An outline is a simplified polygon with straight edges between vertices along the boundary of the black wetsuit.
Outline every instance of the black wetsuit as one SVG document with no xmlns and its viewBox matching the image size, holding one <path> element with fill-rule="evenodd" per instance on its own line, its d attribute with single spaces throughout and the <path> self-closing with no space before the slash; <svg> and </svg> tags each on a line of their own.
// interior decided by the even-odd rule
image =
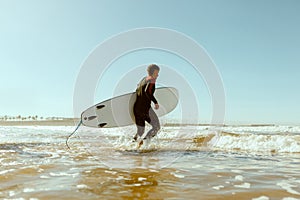
<svg viewBox="0 0 300 200">
<path fill-rule="evenodd" d="M 154 137 L 160 129 L 160 125 L 159 120 L 157 116 L 151 107 L 151 102 L 158 103 L 155 97 L 154 98 L 155 86 L 155 82 L 152 82 L 145 77 L 145 78 L 142 79 L 138 85 L 136 92 L 136 101 L 134 105 L 134 110 L 135 120 L 137 127 L 137 134 L 136 133 L 135 140 L 137 136 L 137 135 L 142 136 L 144 134 L 145 126 L 145 122 L 147 122 L 151 124 L 152 125 L 152 129 L 147 133 L 146 137 Z"/>
</svg>

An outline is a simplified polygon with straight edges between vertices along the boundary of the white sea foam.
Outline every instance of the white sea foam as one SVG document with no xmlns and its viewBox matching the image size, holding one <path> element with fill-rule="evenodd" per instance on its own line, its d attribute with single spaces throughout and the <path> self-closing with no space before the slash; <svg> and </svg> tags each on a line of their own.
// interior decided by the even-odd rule
<svg viewBox="0 0 300 200">
<path fill-rule="evenodd" d="M 49 179 L 50 177 L 49 176 L 41 175 L 40 178 L 43 179 Z"/>
<path fill-rule="evenodd" d="M 300 187 L 295 184 L 291 184 L 290 181 L 282 181 L 276 184 L 281 187 L 283 189 L 292 194 L 299 195 L 300 195 L 300 192 L 297 191 L 292 188 L 296 188 Z"/>
<path fill-rule="evenodd" d="M 85 189 L 90 188 L 86 185 L 84 184 L 80 184 L 76 186 L 78 189 Z"/>
<path fill-rule="evenodd" d="M 23 191 L 25 193 L 30 193 L 35 191 L 35 189 L 33 188 L 24 188 Z"/>
<path fill-rule="evenodd" d="M 266 196 L 259 196 L 261 197 L 253 198 L 251 199 L 253 200 L 269 200 L 270 198 Z"/>
<path fill-rule="evenodd" d="M 241 133 L 247 133 L 251 132 L 260 133 L 300 133 L 300 127 L 298 126 L 283 126 L 275 125 L 273 126 L 234 126 L 222 127 L 221 130 L 230 132 Z"/>
<path fill-rule="evenodd" d="M 11 172 L 15 171 L 15 169 L 10 169 L 6 170 L 0 171 L 0 175 L 1 175 Z"/>
<path fill-rule="evenodd" d="M 235 176 L 235 179 L 239 181 L 243 181 L 244 179 L 244 177 L 240 175 L 236 175 L 238 176 Z"/>
<path fill-rule="evenodd" d="M 175 173 L 171 173 L 174 177 L 179 178 L 184 178 L 186 177 L 182 174 Z"/>
<path fill-rule="evenodd" d="M 186 197 L 191 199 L 200 195 L 202 190 L 211 190 L 213 195 L 219 196 L 247 192 L 258 195 L 250 197 L 256 200 L 272 199 L 268 195 L 275 193 L 279 195 L 278 199 L 296 199 L 294 197 L 300 197 L 298 170 L 299 160 L 298 154 L 275 155 L 259 157 L 247 157 L 242 153 L 226 153 L 231 150 L 236 151 L 243 150 L 247 151 L 296 152 L 300 142 L 297 127 L 198 127 L 194 126 L 172 127 L 163 127 L 158 135 L 149 144 L 151 149 L 153 144 L 158 151 L 151 151 L 141 152 L 136 151 L 136 143 L 132 142 L 132 138 L 136 130 L 134 126 L 121 128 L 101 129 L 81 127 L 76 134 L 70 140 L 71 151 L 64 146 L 66 137 L 73 131 L 75 127 L 0 127 L 0 148 L 2 156 L 0 161 L 3 168 L 0 172 L 1 177 L 8 177 L 8 184 L 20 181 L 19 187 L 7 187 L 0 194 L 10 199 L 15 199 L 23 194 L 31 197 L 30 193 L 35 193 L 46 190 L 45 196 L 58 192 L 66 192 L 79 190 L 78 195 L 85 195 L 95 186 L 103 185 L 110 192 L 111 183 L 118 183 L 112 184 L 114 195 L 116 190 L 121 191 L 128 186 L 127 182 L 128 178 L 138 179 L 129 186 L 142 186 L 153 183 L 163 187 L 161 191 L 175 191 L 170 196 L 176 196 L 183 185 L 187 191 L 199 191 L 194 195 Z M 141 174 L 135 178 L 130 175 L 134 173 L 136 168 L 138 172 L 154 172 L 164 176 L 153 180 Z M 202 151 L 203 138 L 208 141 L 208 148 L 214 151 Z M 199 184 L 199 181 L 207 177 L 211 180 L 209 184 Z M 257 188 L 266 188 L 262 197 Z M 20 170 L 23 166 L 30 169 L 35 166 L 34 170 Z M 87 178 L 90 182 L 78 181 L 80 177 L 84 179 Z M 101 181 L 93 178 L 103 174 Z M 280 162 L 269 162 L 268 158 L 277 160 Z M 164 177 L 169 177 L 169 182 L 164 182 Z M 130 151 L 123 152 L 121 148 L 126 148 Z"/>
<path fill-rule="evenodd" d="M 268 134 L 270 135 L 248 134 L 218 134 L 208 143 L 210 147 L 227 150 L 237 150 L 261 152 L 269 152 L 290 153 L 300 153 L 300 135 L 276 135 Z"/>
<path fill-rule="evenodd" d="M 50 172 L 49 175 L 53 177 L 69 176 L 75 177 L 79 175 L 79 173 L 71 173 L 57 172 L 59 173 Z"/>
<path fill-rule="evenodd" d="M 147 180 L 147 178 L 141 177 L 140 178 L 139 176 L 138 181 L 142 181 Z"/>
<path fill-rule="evenodd" d="M 225 187 L 222 185 L 220 185 L 218 186 L 211 187 L 216 190 L 219 190 Z"/>
<path fill-rule="evenodd" d="M 285 197 L 281 200 L 300 200 L 299 198 L 289 197 Z"/>
<path fill-rule="evenodd" d="M 113 174 L 113 175 L 118 173 L 115 171 L 111 171 L 105 170 L 105 173 Z"/>
<path fill-rule="evenodd" d="M 201 149 L 201 145 L 193 143 L 193 139 L 199 137 L 210 137 L 207 144 L 209 148 L 225 150 L 237 150 L 255 152 L 267 152 L 290 153 L 300 153 L 300 126 L 294 126 L 233 126 L 225 127 L 203 126 L 162 126 L 162 129 L 150 144 L 155 146 L 152 148 L 171 149 L 184 149 L 194 150 Z M 14 143 L 47 142 L 52 142 L 56 140 L 61 143 L 64 138 L 65 138 L 74 130 L 75 126 L 21 126 L 17 127 L 0 127 L 0 144 L 10 143 L 12 140 Z M 81 126 L 76 134 L 84 139 L 99 138 L 104 139 L 110 143 L 113 147 L 121 149 L 133 148 L 132 138 L 136 131 L 136 127 L 133 125 L 128 127 L 100 129 Z M 147 126 L 146 131 L 151 127 Z M 232 133 L 227 134 L 223 132 Z"/>
<path fill-rule="evenodd" d="M 238 185 L 233 185 L 238 188 L 243 188 L 248 189 L 252 186 L 251 185 L 250 183 L 245 183 Z"/>
</svg>

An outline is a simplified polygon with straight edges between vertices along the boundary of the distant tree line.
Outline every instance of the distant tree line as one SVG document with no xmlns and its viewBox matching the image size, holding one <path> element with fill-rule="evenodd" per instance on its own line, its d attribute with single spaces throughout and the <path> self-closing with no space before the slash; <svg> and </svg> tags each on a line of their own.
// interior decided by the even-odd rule
<svg viewBox="0 0 300 200">
<path fill-rule="evenodd" d="M 6 115 L 4 116 L 0 116 L 0 121 L 29 121 L 34 120 L 32 121 L 39 120 L 45 120 L 43 119 L 50 120 L 58 120 L 62 118 L 59 117 L 49 117 L 45 118 L 41 116 L 39 117 L 38 115 L 30 116 L 20 116 L 22 115 L 14 116 L 10 116 Z"/>
</svg>

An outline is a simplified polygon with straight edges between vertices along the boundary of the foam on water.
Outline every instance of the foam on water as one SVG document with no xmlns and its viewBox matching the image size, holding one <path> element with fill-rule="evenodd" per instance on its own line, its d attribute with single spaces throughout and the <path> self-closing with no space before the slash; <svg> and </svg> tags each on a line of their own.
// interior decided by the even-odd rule
<svg viewBox="0 0 300 200">
<path fill-rule="evenodd" d="M 273 133 L 300 133 L 300 127 L 298 126 L 289 126 L 275 125 L 272 125 L 268 126 L 229 126 L 220 128 L 220 130 L 228 132 L 243 133 L 268 133 L 266 134 Z"/>
<path fill-rule="evenodd" d="M 300 135 L 296 135 L 288 133 L 289 134 L 279 134 L 279 135 L 275 133 L 265 134 L 262 135 L 253 133 L 245 134 L 238 134 L 222 132 L 215 136 L 208 144 L 213 148 L 221 149 L 226 150 L 237 150 L 253 152 L 289 153 L 300 153 Z"/>
<path fill-rule="evenodd" d="M 295 183 L 295 181 L 293 180 L 284 180 L 276 184 L 279 186 L 283 189 L 292 194 L 300 195 L 300 191 L 296 191 L 296 190 L 292 188 L 299 188 L 299 184 Z"/>
<path fill-rule="evenodd" d="M 157 137 L 150 143 L 153 148 L 157 148 L 163 150 L 203 150 L 204 147 L 214 149 L 229 151 L 238 151 L 274 153 L 300 153 L 300 127 L 279 126 L 245 127 L 209 127 L 185 126 L 183 127 L 169 127 L 163 128 Z M 115 144 L 121 148 L 125 148 L 127 147 L 132 148 L 131 136 L 132 130 L 128 131 L 117 140 Z"/>
<path fill-rule="evenodd" d="M 261 196 L 257 198 L 252 198 L 252 200 L 269 200 L 270 198 L 266 196 Z"/>
<path fill-rule="evenodd" d="M 202 196 L 212 199 L 222 198 L 227 199 L 296 199 L 300 197 L 299 156 L 299 127 L 275 126 L 263 127 L 244 127 L 182 126 L 163 126 L 159 134 L 137 151 L 137 144 L 131 140 L 136 130 L 134 126 L 109 129 L 98 129 L 83 127 L 69 140 L 71 149 L 67 149 L 65 142 L 68 135 L 74 130 L 73 126 L 37 127 L 0 127 L 0 161 L 1 165 L 0 176 L 0 198 L 19 199 L 28 199 L 32 198 L 43 199 L 58 199 L 62 198 L 67 199 L 106 199 L 115 195 L 117 200 L 123 198 L 125 194 L 129 198 L 147 198 L 156 193 L 153 199 L 196 199 Z M 251 155 L 247 152 L 256 152 Z"/>
<path fill-rule="evenodd" d="M 206 148 L 229 151 L 269 152 L 274 153 L 300 153 L 300 127 L 296 126 L 258 126 L 251 127 L 239 126 L 225 127 L 203 126 L 168 126 L 162 128 L 157 137 L 153 138 L 149 144 L 145 146 L 149 149 L 172 150 L 203 150 L 204 146 Z M 74 130 L 74 126 L 21 126 L 17 127 L 0 127 L 0 145 L 15 143 L 34 143 L 41 142 L 45 143 L 55 141 L 60 142 L 65 138 Z M 104 143 L 109 144 L 111 148 L 118 150 L 128 150 L 136 148 L 136 144 L 132 142 L 132 138 L 136 130 L 135 126 L 129 126 L 120 128 L 100 129 L 92 128 L 81 126 L 76 135 L 85 142 L 95 139 L 105 141 Z M 45 137 L 45 134 L 49 134 L 49 137 Z M 26 150 L 26 145 L 22 150 Z M 16 151 L 20 150 L 16 146 Z M 5 146 L 1 150 L 5 150 Z"/>
</svg>

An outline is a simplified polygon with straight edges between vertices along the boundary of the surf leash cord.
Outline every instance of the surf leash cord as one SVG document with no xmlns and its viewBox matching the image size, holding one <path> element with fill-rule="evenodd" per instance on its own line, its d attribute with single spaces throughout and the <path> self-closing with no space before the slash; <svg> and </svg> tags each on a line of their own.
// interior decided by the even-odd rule
<svg viewBox="0 0 300 200">
<path fill-rule="evenodd" d="M 66 142 L 66 147 L 67 145 L 68 149 L 71 149 L 68 144 L 68 141 L 71 136 L 75 134 L 78 129 L 81 125 L 82 124 L 82 120 L 81 119 L 77 126 L 75 130 L 67 137 Z"/>
</svg>

